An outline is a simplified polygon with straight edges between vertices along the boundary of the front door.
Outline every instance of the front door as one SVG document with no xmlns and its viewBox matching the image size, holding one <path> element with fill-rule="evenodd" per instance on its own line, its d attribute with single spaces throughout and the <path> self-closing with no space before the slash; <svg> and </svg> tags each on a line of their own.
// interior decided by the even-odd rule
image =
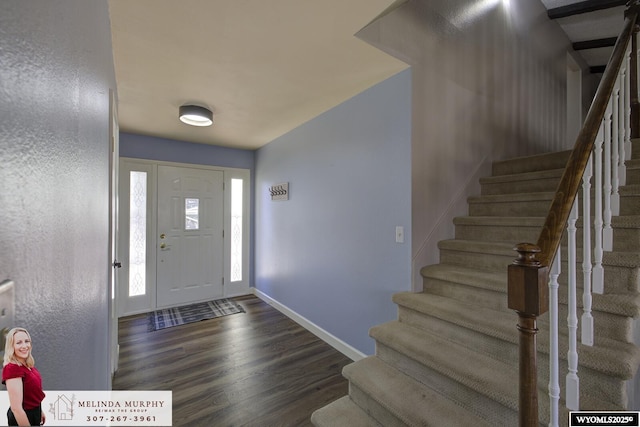
<svg viewBox="0 0 640 427">
<path fill-rule="evenodd" d="M 158 308 L 175 306 L 188 303 L 219 298 L 223 296 L 223 175 L 222 171 L 159 165 L 158 170 L 157 243 L 156 247 L 157 277 L 156 300 Z"/>
</svg>

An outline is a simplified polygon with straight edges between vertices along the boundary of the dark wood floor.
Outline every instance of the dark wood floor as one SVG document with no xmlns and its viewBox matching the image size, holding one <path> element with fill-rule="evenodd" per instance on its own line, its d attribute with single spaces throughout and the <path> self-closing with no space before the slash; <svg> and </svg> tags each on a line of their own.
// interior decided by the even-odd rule
<svg viewBox="0 0 640 427">
<path fill-rule="evenodd" d="M 147 316 L 141 315 L 119 319 L 120 360 L 113 384 L 114 390 L 173 390 L 173 426 L 309 426 L 311 412 L 348 393 L 348 383 L 341 375 L 342 368 L 352 361 L 258 298 L 250 296 L 234 298 L 247 312 L 147 333 Z"/>
</svg>

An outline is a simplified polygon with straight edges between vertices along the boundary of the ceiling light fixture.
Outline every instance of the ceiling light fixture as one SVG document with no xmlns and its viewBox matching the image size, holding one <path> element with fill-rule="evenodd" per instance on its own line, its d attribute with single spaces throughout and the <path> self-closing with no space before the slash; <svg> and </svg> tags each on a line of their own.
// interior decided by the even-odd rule
<svg viewBox="0 0 640 427">
<path fill-rule="evenodd" d="M 208 109 L 204 107 L 193 105 L 184 105 L 179 108 L 179 117 L 182 122 L 189 125 L 196 126 L 209 126 L 213 124 L 212 117 L 213 117 L 212 112 Z"/>
</svg>

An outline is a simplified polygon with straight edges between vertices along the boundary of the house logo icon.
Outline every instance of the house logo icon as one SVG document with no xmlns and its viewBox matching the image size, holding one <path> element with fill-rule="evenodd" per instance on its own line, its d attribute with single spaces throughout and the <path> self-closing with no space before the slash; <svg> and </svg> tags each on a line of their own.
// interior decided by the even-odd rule
<svg viewBox="0 0 640 427">
<path fill-rule="evenodd" d="M 50 410 L 49 412 L 53 414 L 55 420 L 73 420 L 73 404 L 75 399 L 75 395 L 72 395 L 71 399 L 65 395 L 61 393 L 55 401 L 55 402 L 50 404 Z"/>
</svg>

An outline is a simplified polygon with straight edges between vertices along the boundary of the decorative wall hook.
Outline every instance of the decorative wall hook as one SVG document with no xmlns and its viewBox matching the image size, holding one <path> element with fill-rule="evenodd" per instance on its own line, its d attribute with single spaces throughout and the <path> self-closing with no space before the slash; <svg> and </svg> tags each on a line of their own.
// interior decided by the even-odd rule
<svg viewBox="0 0 640 427">
<path fill-rule="evenodd" d="M 289 192 L 288 188 L 289 184 L 287 183 L 282 183 L 271 186 L 268 190 L 271 196 L 271 200 L 288 200 Z"/>
</svg>

